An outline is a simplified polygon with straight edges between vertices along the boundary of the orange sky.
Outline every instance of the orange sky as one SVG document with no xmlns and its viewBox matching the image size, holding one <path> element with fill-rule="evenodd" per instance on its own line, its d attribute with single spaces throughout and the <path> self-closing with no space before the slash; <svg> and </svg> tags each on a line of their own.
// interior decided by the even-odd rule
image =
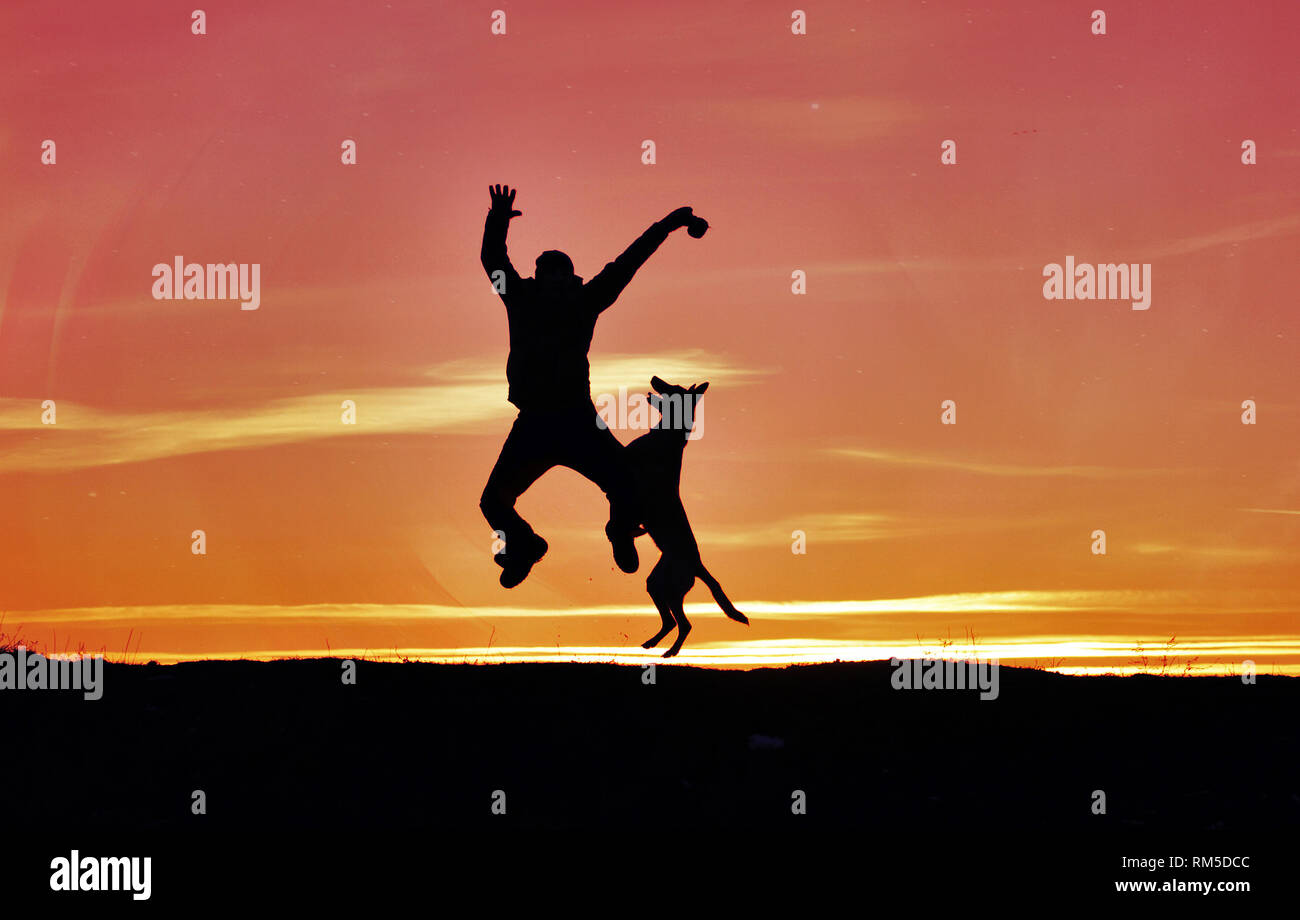
<svg viewBox="0 0 1300 920">
<path fill-rule="evenodd" d="M 509 250 L 525 275 L 542 249 L 563 248 L 587 278 L 668 210 L 689 203 L 713 225 L 703 241 L 674 233 L 600 321 L 591 352 L 594 392 L 709 379 L 702 437 L 687 448 L 682 492 L 708 565 L 753 625 L 724 621 L 701 586 L 686 601 L 696 629 L 680 660 L 699 664 L 881 656 L 973 632 L 985 654 L 1078 668 L 1128 666 L 1136 643 L 1178 642 L 1220 670 L 1249 656 L 1264 670 L 1300 671 L 1300 580 L 1292 557 L 1300 535 L 1295 254 L 1300 235 L 1300 66 L 1294 53 L 1296 3 L 1154 2 L 1111 8 L 1107 36 L 1093 36 L 1082 4 L 824 3 L 808 8 L 808 36 L 790 34 L 790 7 L 769 3 L 510 3 L 505 36 L 490 35 L 490 8 L 395 2 L 207 4 L 208 35 L 191 35 L 188 9 L 157 1 L 78 6 L 12 1 L 0 9 L 0 189 L 6 212 L 0 227 L 0 625 L 45 645 L 160 658 L 333 652 L 468 657 L 641 658 L 638 643 L 658 627 L 642 578 L 656 555 L 642 540 L 643 575 L 622 576 L 609 558 L 600 490 L 566 469 L 550 472 L 519 503 L 552 550 L 520 589 L 501 590 L 477 499 L 514 414 L 505 400 L 506 319 L 477 262 L 489 182 L 519 187 Z M 261 309 L 241 312 L 236 301 L 153 300 L 151 267 L 180 255 L 191 261 L 261 263 Z M 1151 263 L 1152 308 L 1134 312 L 1126 301 L 1045 301 L 1041 269 L 1071 254 L 1079 261 Z M 957 141 L 958 165 L 940 166 L 940 142 Z M 359 425 L 340 425 L 341 400 L 357 402 Z M 339 163 L 342 139 L 357 140 L 357 166 Z M 940 425 L 942 400 L 957 401 L 958 425 Z M 1240 424 L 1242 400 L 1258 402 L 1259 424 Z M 190 554 L 192 530 L 207 531 L 208 555 Z M 1096 528 L 1108 532 L 1108 555 L 1088 551 Z M 1258 165 L 1239 162 L 1245 138 L 1258 144 Z M 57 402 L 57 425 L 39 423 L 44 399 Z M 56 140 L 57 165 L 40 164 L 44 139 Z M 790 293 L 793 270 L 807 272 L 808 294 Z M 642 140 L 656 141 L 658 163 L 641 164 Z M 807 532 L 807 554 L 791 553 L 792 530 Z"/>
</svg>

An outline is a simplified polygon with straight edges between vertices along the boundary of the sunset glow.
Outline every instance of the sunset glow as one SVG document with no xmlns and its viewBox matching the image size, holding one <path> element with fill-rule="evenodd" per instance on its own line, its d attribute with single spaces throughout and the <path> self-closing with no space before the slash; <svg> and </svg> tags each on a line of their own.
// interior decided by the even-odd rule
<svg viewBox="0 0 1300 920">
<path fill-rule="evenodd" d="M 1124 27 L 1094 43 L 1087 32 L 1012 5 L 956 15 L 934 3 L 821 3 L 815 31 L 793 42 L 786 9 L 673 1 L 634 10 L 580 2 L 512 3 L 508 36 L 490 36 L 484 6 L 267 2 L 196 38 L 167 3 L 130 0 L 112 4 L 5 4 L 0 257 L 0 631 L 52 652 L 102 651 L 116 661 L 349 656 L 447 661 L 658 661 L 639 646 L 659 625 L 644 579 L 658 554 L 644 538 L 638 575 L 616 571 L 602 529 L 608 508 L 598 488 L 567 469 L 549 472 L 519 503 L 552 549 L 520 588 L 501 589 L 478 497 L 515 413 L 506 401 L 507 321 L 478 261 L 490 182 L 519 187 L 509 253 L 525 275 L 541 250 L 563 248 L 588 278 L 669 210 L 688 203 L 712 225 L 702 240 L 673 235 L 599 321 L 591 351 L 592 393 L 644 393 L 652 373 L 678 383 L 711 382 L 683 466 L 682 495 L 707 564 L 752 625 L 726 621 L 701 585 L 685 601 L 695 629 L 678 662 L 720 668 L 964 654 L 1070 673 L 1236 673 L 1250 659 L 1261 673 L 1300 674 L 1300 329 L 1291 275 L 1300 238 L 1300 3 L 1153 2 L 1123 9 Z M 259 309 L 231 300 L 153 299 L 151 268 L 176 258 L 262 265 Z M 1045 300 L 1042 268 L 1066 260 L 1151 264 L 1150 309 L 1110 300 Z M 940 166 L 940 143 L 957 141 L 958 166 Z M 340 165 L 340 141 L 357 141 L 357 165 Z M 958 404 L 958 425 L 939 424 L 943 400 Z M 1258 144 L 1259 165 L 1241 165 L 1244 138 Z M 40 163 L 43 140 L 57 141 L 57 166 Z M 642 140 L 655 140 L 659 162 L 642 165 Z M 1242 425 L 1243 400 L 1258 405 L 1258 423 Z M 807 294 L 791 294 L 794 270 L 807 273 Z M 1107 532 L 1106 555 L 1090 552 L 1096 529 Z M 42 424 L 44 400 L 57 404 L 57 424 Z M 191 553 L 193 531 L 206 533 L 206 555 Z M 339 422 L 350 399 L 358 424 Z"/>
</svg>

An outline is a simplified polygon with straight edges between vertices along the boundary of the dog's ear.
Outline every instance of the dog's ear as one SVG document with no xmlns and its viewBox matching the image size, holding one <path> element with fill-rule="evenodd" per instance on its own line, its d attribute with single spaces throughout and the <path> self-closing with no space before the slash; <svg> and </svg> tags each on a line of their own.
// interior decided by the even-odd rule
<svg viewBox="0 0 1300 920">
<path fill-rule="evenodd" d="M 691 388 L 691 392 L 701 396 L 707 389 L 710 384 L 706 381 Z"/>
<path fill-rule="evenodd" d="M 669 385 L 660 378 L 656 376 L 652 376 L 651 383 L 653 389 L 657 392 L 662 393 L 668 389 L 669 389 Z"/>
</svg>

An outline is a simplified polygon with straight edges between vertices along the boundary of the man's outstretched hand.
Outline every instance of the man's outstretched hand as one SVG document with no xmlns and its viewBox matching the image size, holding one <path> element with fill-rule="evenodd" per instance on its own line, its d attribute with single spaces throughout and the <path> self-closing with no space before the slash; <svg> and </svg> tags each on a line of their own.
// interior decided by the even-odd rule
<svg viewBox="0 0 1300 920">
<path fill-rule="evenodd" d="M 690 206 L 684 206 L 670 213 L 667 219 L 673 227 L 686 227 L 688 234 L 694 238 L 701 238 L 708 229 L 708 223 L 702 218 L 696 216 Z"/>
<path fill-rule="evenodd" d="M 517 189 L 512 189 L 505 185 L 494 185 L 489 187 L 491 199 L 491 213 L 504 217 L 508 220 L 521 215 L 521 211 L 513 210 L 513 205 Z"/>
</svg>

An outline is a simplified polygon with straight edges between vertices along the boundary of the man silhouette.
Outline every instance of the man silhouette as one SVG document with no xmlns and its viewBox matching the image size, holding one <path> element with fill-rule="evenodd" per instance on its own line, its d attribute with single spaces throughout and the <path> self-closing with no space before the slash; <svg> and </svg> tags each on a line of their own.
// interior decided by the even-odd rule
<svg viewBox="0 0 1300 920">
<path fill-rule="evenodd" d="M 601 487 L 610 502 L 610 517 L 605 529 L 618 567 L 629 574 L 638 570 L 638 559 L 634 541 L 640 521 L 633 490 L 621 453 L 623 447 L 613 433 L 600 424 L 590 393 L 588 353 L 598 315 L 613 303 L 636 272 L 675 228 L 688 227 L 697 239 L 708 226 L 687 207 L 679 208 L 654 224 L 585 285 L 566 254 L 552 249 L 536 259 L 535 278 L 521 278 L 508 259 L 506 241 L 509 221 L 522 213 L 513 209 L 516 190 L 500 185 L 490 187 L 491 204 L 485 227 L 480 260 L 508 312 L 510 350 L 507 364 L 508 400 L 520 410 L 482 493 L 480 508 L 493 530 L 501 535 L 506 547 L 494 557 L 503 569 L 499 582 L 508 589 L 521 583 L 549 546 L 514 509 L 517 498 L 556 464 L 569 467 Z"/>
</svg>

